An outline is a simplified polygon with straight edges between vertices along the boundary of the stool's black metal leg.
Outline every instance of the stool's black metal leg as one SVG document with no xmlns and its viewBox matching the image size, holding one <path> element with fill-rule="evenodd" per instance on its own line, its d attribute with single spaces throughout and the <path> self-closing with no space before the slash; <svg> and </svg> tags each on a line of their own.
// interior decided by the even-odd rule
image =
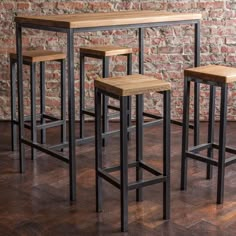
<svg viewBox="0 0 236 236">
<path fill-rule="evenodd" d="M 187 160 L 186 153 L 185 153 L 188 149 L 188 140 L 189 122 L 189 110 L 190 92 L 190 81 L 185 76 L 184 87 L 184 92 L 183 111 L 183 118 L 182 145 L 182 151 L 181 170 L 181 190 L 186 190 L 187 184 Z"/>
<path fill-rule="evenodd" d="M 163 184 L 163 218 L 166 220 L 170 218 L 170 91 L 165 91 L 164 94 L 164 100 L 163 115 L 164 113 L 163 120 L 163 169 L 163 174 L 166 178 L 165 182 Z"/>
<path fill-rule="evenodd" d="M 227 84 L 221 86 L 221 99 L 220 118 L 220 122 L 219 141 L 219 153 L 218 168 L 218 172 L 217 191 L 217 204 L 221 204 L 223 203 L 224 195 L 224 184 L 225 158 L 225 153 L 226 137 L 226 133 L 227 113 L 227 92 L 228 88 Z"/>
<path fill-rule="evenodd" d="M 81 52 L 80 57 L 80 138 L 83 138 L 84 136 L 84 115 L 83 111 L 85 107 L 84 100 L 85 91 L 84 93 L 85 86 L 84 88 L 85 79 L 85 75 L 84 70 L 85 70 L 84 65 L 85 61 L 85 57 Z"/>
<path fill-rule="evenodd" d="M 16 23 L 16 37 L 17 57 L 17 71 L 18 91 L 18 110 L 19 138 L 19 148 L 20 168 L 20 173 L 23 173 L 25 170 L 25 160 L 24 145 L 22 141 L 22 139 L 24 136 L 24 109 L 23 90 L 23 75 L 22 77 L 23 72 L 23 68 L 22 62 L 23 64 L 22 51 L 22 28 L 20 24 Z"/>
<path fill-rule="evenodd" d="M 121 201 L 121 231 L 125 233 L 128 229 L 128 153 L 127 140 L 128 142 L 127 133 L 127 127 L 128 129 L 127 122 L 127 97 L 121 97 L 120 100 L 120 112 L 121 110 L 120 117 L 120 164 L 121 168 L 120 177 L 121 189 L 120 187 Z"/>
<path fill-rule="evenodd" d="M 211 85 L 210 88 L 210 92 L 209 109 L 209 115 L 208 132 L 208 143 L 213 143 L 214 141 L 214 126 L 215 108 L 215 86 Z M 207 179 L 211 179 L 212 177 L 212 165 L 208 164 L 207 165 L 207 173 L 206 177 Z M 209 148 L 207 154 L 208 157 L 213 158 L 213 148 Z"/>
<path fill-rule="evenodd" d="M 199 83 L 195 83 L 194 88 L 194 146 L 198 145 L 199 143 L 199 130 L 200 126 L 199 121 L 199 110 L 200 106 L 199 101 L 200 89 L 200 85 Z M 195 25 L 195 51 L 194 56 L 195 54 L 194 63 L 195 67 L 199 66 L 200 64 L 200 21 L 198 21 Z"/>
<path fill-rule="evenodd" d="M 36 67 L 35 63 L 32 63 L 30 67 L 31 71 L 31 82 L 30 80 L 31 88 L 31 141 L 34 143 L 38 142 L 37 141 L 36 121 L 36 79 L 35 77 Z M 33 160 L 35 157 L 36 153 L 36 149 L 32 147 L 31 148 L 31 159 Z"/>
<path fill-rule="evenodd" d="M 68 108 L 69 128 L 68 127 L 69 134 L 68 132 L 69 140 L 69 170 L 70 192 L 70 200 L 75 202 L 76 198 L 76 163 L 75 136 L 75 112 L 74 81 L 74 29 L 70 29 L 68 30 L 67 31 L 67 56 L 68 62 L 67 60 L 68 78 Z"/>
<path fill-rule="evenodd" d="M 16 130 L 17 132 L 16 117 L 16 62 L 11 60 L 10 61 L 10 71 L 11 89 L 11 139 L 12 151 L 15 151 L 16 149 L 16 145 L 17 139 L 16 134 L 17 136 Z"/>
<path fill-rule="evenodd" d="M 40 62 L 40 108 L 41 120 L 41 124 L 44 124 L 45 122 L 45 118 L 43 117 L 45 113 L 45 81 L 45 62 Z M 41 130 L 41 143 L 44 144 L 46 143 L 46 129 L 44 128 L 42 129 Z"/>
<path fill-rule="evenodd" d="M 105 133 L 109 130 L 109 126 L 108 111 L 108 97 L 104 95 L 103 96 L 103 114 L 102 112 L 103 116 L 103 133 Z M 110 57 L 107 56 L 103 57 L 103 67 L 102 71 L 103 75 L 103 78 L 105 78 L 109 77 L 109 58 Z M 103 140 L 103 146 L 107 145 L 106 144 L 107 139 L 105 137 Z"/>
<path fill-rule="evenodd" d="M 132 126 L 131 125 L 132 113 L 132 98 L 130 95 L 128 98 L 128 127 Z M 131 53 L 127 55 L 127 75 L 131 75 L 132 73 L 132 55 Z M 131 134 L 132 133 L 128 132 L 128 140 L 130 140 Z"/>
<path fill-rule="evenodd" d="M 102 210 L 102 179 L 103 178 L 99 177 L 98 170 L 101 169 L 102 169 L 102 131 L 101 126 L 102 122 L 101 106 L 102 108 L 101 101 L 101 94 L 95 87 L 95 148 L 96 154 L 95 152 L 96 158 L 96 210 L 97 212 L 101 212 Z"/>
<path fill-rule="evenodd" d="M 138 42 L 139 46 L 138 44 L 139 50 L 139 74 L 144 74 L 144 28 L 139 28 L 139 30 L 138 34 L 139 34 L 138 40 L 139 40 Z"/>
<path fill-rule="evenodd" d="M 139 162 L 143 159 L 143 95 L 136 95 L 136 161 Z M 136 168 L 136 181 L 138 181 L 142 180 L 143 176 L 142 168 L 139 167 L 139 164 Z M 136 201 L 142 201 L 143 199 L 142 187 L 138 189 L 136 189 Z"/>
<path fill-rule="evenodd" d="M 60 87 L 61 93 L 61 120 L 63 120 L 63 123 L 61 127 L 61 143 L 66 143 L 66 74 L 65 76 L 66 70 L 66 64 L 65 60 L 61 60 L 61 89 Z M 60 150 L 63 151 L 63 150 L 64 149 Z"/>
</svg>

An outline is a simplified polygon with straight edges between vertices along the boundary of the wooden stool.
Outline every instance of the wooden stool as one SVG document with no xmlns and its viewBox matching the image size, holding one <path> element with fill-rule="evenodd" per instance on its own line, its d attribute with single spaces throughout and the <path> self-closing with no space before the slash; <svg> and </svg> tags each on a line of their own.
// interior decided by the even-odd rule
<svg viewBox="0 0 236 236">
<path fill-rule="evenodd" d="M 41 130 L 41 142 L 43 145 L 46 141 L 46 129 L 57 126 L 61 126 L 61 142 L 65 143 L 66 139 L 66 104 L 65 95 L 66 91 L 65 80 L 65 60 L 66 56 L 64 53 L 51 51 L 41 50 L 32 50 L 28 51 L 23 51 L 23 65 L 30 65 L 30 75 L 31 97 L 31 116 L 24 116 L 24 121 L 31 121 L 31 125 L 25 122 L 25 128 L 31 129 L 31 140 L 33 143 L 37 142 L 37 129 Z M 47 115 L 45 112 L 45 61 L 56 61 L 60 62 L 61 66 L 61 82 L 60 86 L 61 90 L 61 115 L 60 119 L 57 118 L 51 115 Z M 16 129 L 18 124 L 18 120 L 16 116 L 16 73 L 17 57 L 16 53 L 10 53 L 10 63 L 11 73 L 10 77 L 11 81 L 11 119 L 12 141 L 12 150 L 14 151 L 16 148 Z M 36 114 L 36 80 L 35 76 L 36 72 L 36 64 L 40 62 L 40 114 Z M 32 160 L 35 155 L 35 150 L 32 146 Z M 38 126 L 36 123 L 38 118 L 40 119 L 40 123 Z M 47 119 L 52 121 L 45 123 Z M 23 94 L 20 95 L 23 96 Z"/>
<path fill-rule="evenodd" d="M 102 211 L 102 179 L 104 179 L 119 189 L 120 189 L 121 205 L 121 231 L 128 231 L 128 190 L 136 189 L 136 201 L 142 201 L 142 189 L 143 187 L 158 183 L 163 182 L 163 209 L 164 219 L 169 219 L 170 215 L 170 83 L 143 75 L 137 75 L 130 75 L 122 77 L 118 77 L 103 79 L 99 79 L 95 80 L 95 94 L 96 134 L 96 206 L 97 212 Z M 143 161 L 143 94 L 152 91 L 160 92 L 164 95 L 163 122 L 163 173 L 159 172 Z M 120 100 L 120 166 L 108 167 L 104 168 L 102 162 L 102 141 L 101 118 L 101 102 L 102 94 Z M 127 136 L 128 132 L 127 117 L 128 109 L 127 105 L 128 97 L 136 94 L 136 161 L 128 163 L 128 157 Z M 128 183 L 128 168 L 135 167 L 136 169 L 136 182 Z M 142 169 L 144 169 L 155 176 L 153 179 L 143 180 Z M 120 171 L 120 181 L 109 173 L 114 171 Z"/>
<path fill-rule="evenodd" d="M 226 133 L 227 111 L 227 96 L 228 84 L 236 81 L 236 68 L 215 65 L 211 65 L 184 70 L 185 79 L 184 92 L 183 124 L 182 147 L 182 156 L 181 179 L 181 190 L 186 190 L 187 186 L 187 158 L 191 158 L 202 162 L 207 163 L 207 179 L 212 179 L 212 166 L 218 166 L 217 198 L 217 203 L 219 204 L 223 203 L 224 189 L 224 175 L 225 167 L 236 162 L 236 158 L 235 156 L 225 159 L 225 151 L 236 155 L 236 149 L 231 148 L 226 146 Z M 188 135 L 189 113 L 190 89 L 190 82 L 206 84 L 210 86 L 209 111 L 208 138 L 207 143 L 191 147 L 188 146 Z M 215 88 L 220 86 L 221 90 L 220 121 L 219 138 L 219 144 L 214 143 L 214 125 L 215 103 Z M 218 160 L 213 159 L 213 149 L 218 149 Z M 206 149 L 207 149 L 207 156 L 199 154 L 199 152 Z"/>
<path fill-rule="evenodd" d="M 84 138 L 84 116 L 87 115 L 95 117 L 94 108 L 85 108 L 85 96 L 84 92 L 85 90 L 84 86 L 85 78 L 85 74 L 84 63 L 85 57 L 88 57 L 102 59 L 102 77 L 105 78 L 109 77 L 109 61 L 111 56 L 118 56 L 118 55 L 127 57 L 127 73 L 128 75 L 132 74 L 132 48 L 121 47 L 117 46 L 105 45 L 106 46 L 86 47 L 81 47 L 80 50 L 80 138 Z M 117 113 L 108 115 L 108 109 L 119 111 L 119 108 L 108 104 L 108 97 L 104 96 L 103 99 L 103 133 L 106 133 L 109 129 L 109 118 L 117 116 Z M 128 125 L 131 126 L 131 97 L 128 100 L 128 110 L 129 108 L 128 117 Z M 105 145 L 105 138 L 103 143 Z"/>
</svg>

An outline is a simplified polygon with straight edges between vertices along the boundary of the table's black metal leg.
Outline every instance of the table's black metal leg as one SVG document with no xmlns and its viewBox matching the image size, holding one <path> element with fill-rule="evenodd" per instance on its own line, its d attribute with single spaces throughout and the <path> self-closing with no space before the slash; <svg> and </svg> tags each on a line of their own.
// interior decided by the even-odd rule
<svg viewBox="0 0 236 236">
<path fill-rule="evenodd" d="M 69 170 L 70 192 L 70 200 L 75 202 L 76 198 L 76 166 L 75 139 L 75 107 L 74 86 L 74 30 L 70 28 L 67 32 L 67 49 L 68 77 L 68 107 L 69 129 Z"/>
<path fill-rule="evenodd" d="M 187 77 L 186 79 L 185 77 L 184 84 L 184 92 L 183 111 L 183 118 L 182 145 L 182 151 L 181 170 L 181 190 L 186 190 L 187 186 L 187 161 L 186 152 L 188 149 L 188 140 L 189 122 L 189 110 L 190 92 L 190 82 Z"/>
<path fill-rule="evenodd" d="M 200 114 L 199 113 L 200 106 L 199 102 L 200 90 L 200 85 L 199 83 L 195 83 L 194 88 L 194 146 L 197 146 L 199 143 L 199 127 L 200 129 L 199 118 Z M 199 22 L 195 24 L 195 54 L 194 63 L 195 67 L 199 66 L 200 64 L 200 20 Z"/>
<path fill-rule="evenodd" d="M 214 126 L 215 108 L 215 86 L 211 85 L 210 87 L 210 91 L 209 108 L 209 114 L 208 131 L 208 143 L 214 143 Z M 211 179 L 212 177 L 212 165 L 208 164 L 207 165 L 207 173 L 206 177 L 207 179 Z M 211 158 L 213 158 L 213 148 L 211 147 L 212 148 L 208 148 L 207 156 Z"/>
<path fill-rule="evenodd" d="M 166 220 L 170 218 L 170 108 L 170 91 L 165 91 L 164 94 L 164 98 L 163 115 L 164 113 L 163 120 L 163 174 L 166 178 L 166 179 L 163 183 L 163 218 Z"/>
<path fill-rule="evenodd" d="M 108 100 L 109 100 L 107 96 L 105 95 L 103 95 L 103 113 L 102 111 L 103 117 L 103 133 L 105 133 L 109 130 L 109 126 L 108 111 Z M 104 56 L 103 59 L 103 69 L 102 67 L 103 78 L 105 78 L 109 77 L 109 58 L 108 56 Z M 103 140 L 103 146 L 105 146 L 107 141 L 107 140 L 105 137 Z"/>
<path fill-rule="evenodd" d="M 121 199 L 121 231 L 125 233 L 128 229 L 128 151 L 127 144 L 128 140 L 127 135 L 127 127 L 128 129 L 127 122 L 127 97 L 121 97 L 120 100 L 120 152 L 120 164 L 121 168 L 120 175 L 120 181 L 121 185 L 120 189 Z"/>
<path fill-rule="evenodd" d="M 41 124 L 43 124 L 45 123 L 44 113 L 45 115 L 45 62 L 40 62 L 40 108 L 41 120 L 40 118 Z M 43 128 L 41 130 L 41 143 L 44 144 L 46 143 L 46 130 L 47 129 Z"/>
<path fill-rule="evenodd" d="M 138 36 L 139 48 L 139 74 L 144 74 L 144 30 L 143 28 L 139 28 L 139 34 L 138 32 L 139 38 Z"/>
<path fill-rule="evenodd" d="M 25 170 L 25 160 L 24 145 L 22 141 L 22 139 L 24 136 L 24 112 L 23 89 L 23 67 L 22 48 L 22 28 L 20 24 L 16 22 L 16 38 L 17 58 L 17 71 L 18 91 L 18 118 L 19 126 L 18 124 L 19 130 L 19 147 L 20 167 L 20 171 L 22 174 Z"/>
<path fill-rule="evenodd" d="M 16 137 L 17 133 L 16 116 L 16 62 L 12 60 L 10 60 L 10 72 L 11 90 L 11 141 L 12 151 L 15 151 L 16 149 L 17 138 Z"/>
<path fill-rule="evenodd" d="M 227 113 L 227 92 L 228 88 L 227 84 L 223 84 L 221 88 L 221 97 L 220 116 L 220 121 L 219 140 L 219 151 L 218 168 L 218 172 L 217 191 L 217 204 L 221 204 L 223 203 L 224 195 L 224 185 L 225 159 L 225 153 L 226 137 L 226 133 Z"/>
<path fill-rule="evenodd" d="M 102 179 L 103 178 L 99 177 L 98 170 L 101 169 L 102 169 L 102 131 L 101 126 L 102 122 L 102 118 L 101 107 L 102 109 L 101 100 L 101 93 L 97 91 L 96 87 L 95 90 L 95 148 L 96 154 L 95 152 L 96 158 L 96 210 L 97 212 L 101 212 L 102 210 Z"/>
<path fill-rule="evenodd" d="M 60 87 L 61 95 L 61 120 L 63 120 L 63 124 L 61 126 L 61 143 L 66 143 L 66 65 L 65 58 L 63 61 L 62 59 L 60 63 L 61 65 L 61 89 Z M 60 150 L 63 151 L 63 149 Z"/>
<path fill-rule="evenodd" d="M 36 64 L 34 63 L 32 63 L 30 67 L 30 74 L 31 80 L 30 78 L 31 90 L 31 140 L 34 144 L 35 143 L 37 142 L 37 138 L 36 121 L 36 80 L 35 76 L 36 72 Z M 35 158 L 36 154 L 36 149 L 32 147 L 31 148 L 31 158 L 32 160 Z"/>
<path fill-rule="evenodd" d="M 85 75 L 84 71 L 85 69 L 84 65 L 85 61 L 85 57 L 81 52 L 80 57 L 80 138 L 83 138 L 84 136 L 84 113 L 83 111 L 85 107 L 85 100 L 84 98 L 85 94 L 84 89 L 85 91 L 84 83 L 85 85 Z"/>
<path fill-rule="evenodd" d="M 136 95 L 136 161 L 139 163 L 143 158 L 143 96 L 142 94 L 140 95 Z M 142 168 L 138 165 L 136 168 L 136 181 L 138 181 L 142 180 L 143 176 Z M 136 189 L 136 201 L 142 201 L 143 199 L 143 193 L 142 188 L 138 188 L 140 189 Z"/>
<path fill-rule="evenodd" d="M 130 127 L 132 123 L 131 124 L 132 120 L 132 96 L 129 96 L 128 99 L 128 127 Z M 132 73 L 132 53 L 131 53 L 127 55 L 127 75 L 131 75 Z M 129 132 L 128 132 L 128 139 L 129 141 L 131 137 L 131 133 Z"/>
</svg>

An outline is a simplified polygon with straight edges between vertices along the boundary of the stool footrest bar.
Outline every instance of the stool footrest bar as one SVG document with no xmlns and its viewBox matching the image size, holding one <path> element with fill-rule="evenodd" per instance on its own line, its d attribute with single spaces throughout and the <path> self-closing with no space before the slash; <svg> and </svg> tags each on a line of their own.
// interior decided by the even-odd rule
<svg viewBox="0 0 236 236">
<path fill-rule="evenodd" d="M 120 189 L 120 184 L 119 180 L 115 178 L 115 177 L 106 172 L 101 169 L 98 169 L 98 175 L 104 179 L 111 184 L 119 189 Z"/>
<path fill-rule="evenodd" d="M 139 162 L 141 168 L 142 168 L 151 173 L 154 175 L 159 176 L 163 174 L 161 173 L 160 172 L 149 165 L 145 163 L 142 161 Z"/>
<path fill-rule="evenodd" d="M 212 148 L 213 145 L 210 143 L 206 143 L 202 144 L 199 145 L 195 146 L 194 146 L 190 148 L 189 148 L 188 152 L 192 152 L 195 153 L 199 152 L 208 148 Z"/>
<path fill-rule="evenodd" d="M 49 149 L 49 147 L 44 144 L 44 145 L 36 143 L 34 143 L 31 141 L 27 139 L 21 139 L 22 142 L 27 145 L 37 149 L 40 151 L 52 156 L 67 163 L 69 163 L 69 159 L 60 154 L 58 154 L 58 153 L 54 151 Z"/>
<path fill-rule="evenodd" d="M 218 166 L 218 161 L 217 161 L 213 159 L 202 155 L 189 152 L 186 152 L 186 157 L 193 159 L 209 164 L 216 166 Z"/>
<path fill-rule="evenodd" d="M 226 146 L 225 149 L 225 151 L 229 153 L 236 154 L 236 149 L 228 146 Z M 215 143 L 213 143 L 212 146 L 213 148 L 218 149 L 219 149 L 219 145 Z"/>
<path fill-rule="evenodd" d="M 236 155 L 231 157 L 230 157 L 225 160 L 225 166 L 228 166 L 234 163 L 236 163 Z"/>
<path fill-rule="evenodd" d="M 131 190 L 145 187 L 151 185 L 163 182 L 165 182 L 166 178 L 165 176 L 161 175 L 160 175 L 156 177 L 148 180 L 141 180 L 134 183 L 129 184 L 128 186 L 128 190 Z"/>
</svg>

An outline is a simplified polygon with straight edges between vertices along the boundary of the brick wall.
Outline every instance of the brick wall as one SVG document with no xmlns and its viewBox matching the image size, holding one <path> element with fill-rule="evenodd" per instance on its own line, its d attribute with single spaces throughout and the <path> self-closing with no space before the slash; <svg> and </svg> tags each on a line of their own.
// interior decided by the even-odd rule
<svg viewBox="0 0 236 236">
<path fill-rule="evenodd" d="M 58 0 L 18 0 L 14 1 L 8 0 L 1 0 L 0 5 L 0 119 L 10 119 L 10 91 L 9 68 L 9 60 L 7 52 L 15 48 L 15 37 L 14 16 L 21 14 L 35 15 L 42 14 L 57 14 L 81 12 L 101 12 L 138 9 L 141 10 L 155 9 L 182 12 L 201 12 L 203 16 L 201 32 L 201 64 L 203 65 L 212 63 L 235 66 L 236 62 L 236 20 L 235 16 L 236 8 L 236 4 L 235 0 L 145 0 L 109 0 L 111 1 L 97 0 L 66 1 Z M 193 65 L 193 27 L 185 24 L 184 26 L 166 27 L 158 29 L 145 29 L 145 73 L 171 82 L 173 87 L 172 96 L 172 116 L 177 119 L 181 119 L 182 115 L 183 69 Z M 79 86 L 78 73 L 79 63 L 78 58 L 79 46 L 84 45 L 107 44 L 127 45 L 134 48 L 133 65 L 134 72 L 138 72 L 137 55 L 137 32 L 134 30 L 119 30 L 115 31 L 108 31 L 77 34 L 75 41 L 75 51 L 76 105 L 79 101 Z M 59 50 L 66 51 L 65 38 L 65 34 L 30 30 L 23 30 L 23 36 L 24 48 L 37 48 Z M 60 76 L 57 65 L 51 63 L 47 65 L 47 92 L 46 96 L 47 110 L 50 113 L 59 114 L 58 107 L 59 107 L 60 95 L 58 83 Z M 101 65 L 99 61 L 90 59 L 86 61 L 86 100 L 88 105 L 93 105 L 93 79 L 101 76 Z M 145 96 L 145 108 L 157 114 L 162 113 L 162 104 L 157 93 L 153 93 Z M 113 58 L 110 67 L 111 75 L 122 75 L 125 71 L 125 58 L 120 57 Z M 236 94 L 236 86 L 231 85 L 229 95 L 229 102 L 228 117 L 231 121 L 236 119 L 236 99 L 234 95 Z M 201 87 L 201 119 L 206 119 L 208 110 L 208 87 Z M 29 111 L 29 103 L 28 68 L 24 66 L 24 78 L 26 111 Z M 78 104 L 77 106 L 77 119 L 78 117 Z M 217 116 L 219 110 L 217 106 Z"/>
</svg>

